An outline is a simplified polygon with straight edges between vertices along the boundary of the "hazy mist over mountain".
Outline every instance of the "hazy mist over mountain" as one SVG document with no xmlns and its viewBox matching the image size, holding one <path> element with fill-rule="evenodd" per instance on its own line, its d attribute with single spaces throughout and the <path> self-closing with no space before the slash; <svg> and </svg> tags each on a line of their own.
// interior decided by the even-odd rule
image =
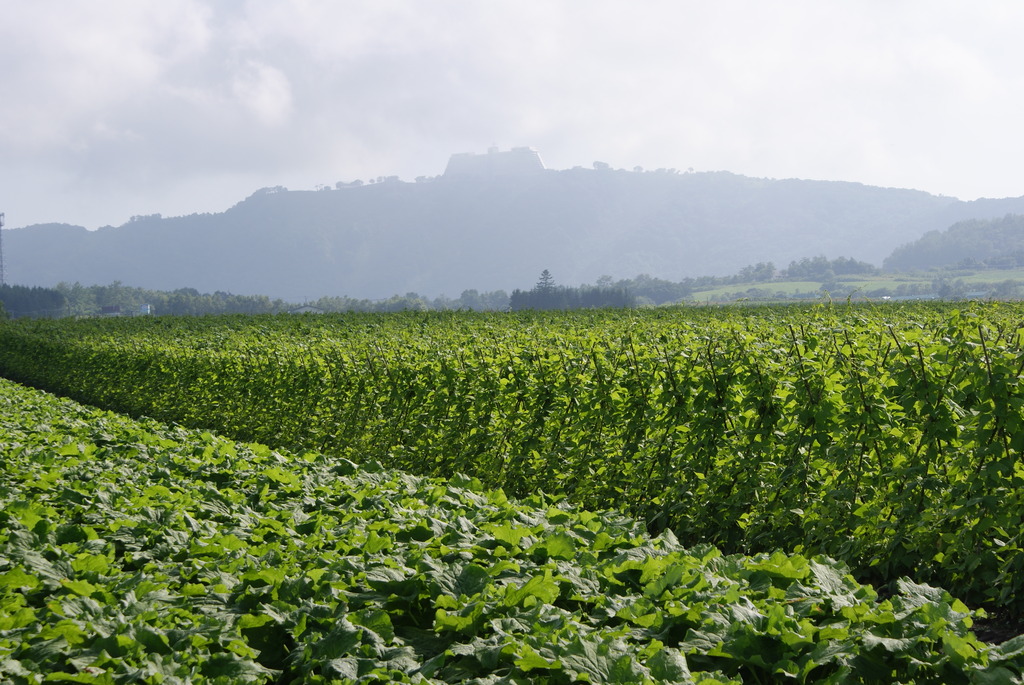
<svg viewBox="0 0 1024 685">
<path fill-rule="evenodd" d="M 756 179 L 723 172 L 625 171 L 600 166 L 593 169 L 535 170 L 520 174 L 452 174 L 408 183 L 392 178 L 373 183 L 310 191 L 261 190 L 222 213 L 167 218 L 140 216 L 121 226 L 90 231 L 67 225 L 44 225 L 5 231 L 8 279 L 19 284 L 50 286 L 62 281 L 101 285 L 115 281 L 160 291 L 188 287 L 204 291 L 267 295 L 297 301 L 328 295 L 377 298 L 414 291 L 420 294 L 458 296 L 464 289 L 492 290 L 530 287 L 540 272 L 547 268 L 561 284 L 591 283 L 603 275 L 626 279 L 642 273 L 676 281 L 688 276 L 733 274 L 746 265 L 769 260 L 781 267 L 807 256 L 848 257 L 880 265 L 894 249 L 964 218 L 990 218 L 1024 210 L 1024 198 L 965 202 L 920 192 L 837 182 Z"/>
<path fill-rule="evenodd" d="M 1019 206 L 1016 200 L 960 200 L 1024 195 L 1020 172 L 1024 3 L 1014 0 L 963 3 L 791 0 L 783 4 L 654 0 L 635 6 L 615 0 L 529 2 L 448 0 L 285 0 L 250 2 L 105 0 L 101 2 L 8 3 L 0 27 L 0 212 L 6 213 L 5 266 L 10 283 L 112 282 L 162 288 L 226 289 L 299 299 L 329 294 L 382 297 L 412 289 L 427 294 L 529 286 L 545 267 L 563 284 L 647 273 L 668 278 L 733 272 L 751 263 L 841 255 L 880 264 L 893 249 L 960 220 L 999 217 Z M 503 181 L 458 171 L 465 155 L 439 180 L 449 155 L 519 145 L 537 148 L 549 170 L 535 176 L 520 169 Z M 695 174 L 618 171 L 637 167 L 695 169 Z M 259 187 L 302 189 L 241 200 Z M 94 232 L 38 224 L 113 225 Z M 334 188 L 358 178 L 391 181 Z"/>
<path fill-rule="evenodd" d="M 798 0 L 776 3 L 651 0 L 635 7 L 616 0 L 530 2 L 446 0 L 277 0 L 269 2 L 82 0 L 63 3 L 7 2 L 0 28 L 0 207 L 10 228 L 39 224 L 120 225 L 134 215 L 221 212 L 257 188 L 280 185 L 308 189 L 346 179 L 399 175 L 403 180 L 440 173 L 449 153 L 528 144 L 540 150 L 549 168 L 566 169 L 602 160 L 617 168 L 726 170 L 749 177 L 822 179 L 919 190 L 966 200 L 1024 195 L 1018 160 L 1024 157 L 1024 136 L 1017 135 L 1024 98 L 1019 64 L 1024 63 L 1024 4 L 1016 0 L 983 0 L 982 4 L 909 0 L 899 3 Z"/>
</svg>

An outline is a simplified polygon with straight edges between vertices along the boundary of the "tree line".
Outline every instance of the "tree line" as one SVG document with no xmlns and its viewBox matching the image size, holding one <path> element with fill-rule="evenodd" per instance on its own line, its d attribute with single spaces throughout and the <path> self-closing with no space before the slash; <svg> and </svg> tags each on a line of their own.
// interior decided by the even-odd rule
<svg viewBox="0 0 1024 685">
<path fill-rule="evenodd" d="M 0 286 L 0 309 L 5 317 L 55 318 L 65 315 L 66 300 L 62 294 L 55 289 L 5 284 Z"/>
<path fill-rule="evenodd" d="M 190 316 L 221 314 L 268 314 L 289 312 L 300 308 L 298 304 L 258 295 L 237 295 L 225 292 L 201 293 L 193 288 L 183 288 L 172 291 L 158 291 L 128 286 L 116 281 L 109 285 L 89 285 L 61 283 L 52 288 L 6 285 L 0 286 L 0 317 L 57 318 L 75 316 L 119 315 L 126 316 L 145 314 Z M 428 298 L 412 292 L 381 300 L 360 299 L 347 297 L 323 297 L 305 304 L 323 312 L 383 312 L 413 310 L 454 310 L 461 309 L 502 311 L 508 309 L 509 297 L 505 291 L 481 292 L 471 288 L 454 299 L 443 296 Z"/>
<path fill-rule="evenodd" d="M 304 304 L 322 312 L 385 312 L 411 310 L 456 310 L 499 311 L 577 309 L 669 304 L 688 300 L 698 291 L 721 286 L 787 280 L 819 281 L 827 284 L 842 276 L 877 273 L 878 269 L 870 264 L 841 256 L 832 260 L 820 256 L 792 261 L 785 269 L 777 269 L 771 261 L 746 266 L 735 275 L 694 277 L 673 281 L 641 274 L 633 278 L 614 280 L 609 276 L 602 276 L 594 283 L 574 287 L 557 285 L 550 271 L 544 270 L 536 284 L 529 290 L 515 289 L 510 296 L 505 290 L 482 292 L 474 289 L 464 290 L 456 299 L 442 295 L 433 298 L 410 292 L 381 300 L 353 298 L 345 296 L 325 296 Z M 60 283 L 53 288 L 0 285 L 0 303 L 9 316 L 43 318 L 111 314 L 132 315 L 144 312 L 161 315 L 250 314 L 281 313 L 296 310 L 298 304 L 258 295 L 235 295 L 227 292 L 201 293 L 192 287 L 170 291 L 157 291 L 128 286 L 116 281 L 107 286 Z"/>
<path fill-rule="evenodd" d="M 509 299 L 509 309 L 513 311 L 528 310 L 565 310 L 591 308 L 619 308 L 636 306 L 636 300 L 625 287 L 606 285 L 573 287 L 557 286 L 551 273 L 545 269 L 537 283 L 531 290 L 526 291 L 515 289 Z"/>
</svg>

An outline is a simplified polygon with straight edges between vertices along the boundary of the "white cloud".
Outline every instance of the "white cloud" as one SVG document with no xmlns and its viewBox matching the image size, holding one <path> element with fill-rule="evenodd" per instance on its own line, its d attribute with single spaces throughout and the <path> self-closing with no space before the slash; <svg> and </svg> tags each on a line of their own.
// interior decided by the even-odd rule
<svg viewBox="0 0 1024 685">
<path fill-rule="evenodd" d="M 614 0 L 537 1 L 293 0 L 220 3 L 207 0 L 41 2 L 11 4 L 0 27 L 0 207 L 14 226 L 51 219 L 97 225 L 152 211 L 187 213 L 232 205 L 246 184 L 306 187 L 343 179 L 440 173 L 451 151 L 480 151 L 490 145 L 533 145 L 556 169 L 603 160 L 617 167 L 724 169 L 758 176 L 824 178 L 922 189 L 966 198 L 1024 194 L 1014 161 L 1024 155 L 1024 140 L 1016 135 L 1024 97 L 1019 65 L 1024 61 L 1024 4 L 1011 0 L 961 2 L 802 0 L 787 2 L 660 0 L 630 4 Z"/>
<path fill-rule="evenodd" d="M 0 82 L 7 95 L 0 110 L 0 136 L 4 144 L 27 150 L 65 143 L 95 126 L 98 121 L 146 94 L 158 85 L 170 66 L 201 51 L 209 38 L 204 22 L 207 11 L 197 2 L 172 2 L 148 5 L 123 0 L 91 3 L 18 3 L 5 11 L 5 20 L 0 29 L 0 58 L 5 66 Z"/>
<path fill-rule="evenodd" d="M 236 72 L 232 85 L 232 94 L 246 109 L 250 110 L 259 122 L 267 126 L 279 126 L 287 121 L 292 108 L 291 88 L 288 79 L 282 71 L 269 65 L 249 60 Z"/>
</svg>

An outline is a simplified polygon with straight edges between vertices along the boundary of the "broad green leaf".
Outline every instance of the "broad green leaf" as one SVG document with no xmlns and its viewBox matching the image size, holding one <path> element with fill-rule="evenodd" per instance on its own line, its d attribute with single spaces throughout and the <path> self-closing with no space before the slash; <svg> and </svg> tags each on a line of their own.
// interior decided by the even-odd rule
<svg viewBox="0 0 1024 685">
<path fill-rule="evenodd" d="M 40 582 L 36 577 L 27 573 L 19 567 L 16 567 L 0 575 L 0 588 L 8 588 L 18 590 L 31 590 L 39 586 Z"/>
<path fill-rule="evenodd" d="M 539 600 L 545 603 L 555 602 L 560 593 L 559 585 L 547 571 L 544 575 L 531 577 L 521 587 L 514 587 L 510 586 L 506 592 L 505 601 L 508 606 L 515 606 L 525 603 L 529 600 Z"/>
<path fill-rule="evenodd" d="M 523 671 L 528 673 L 536 669 L 540 669 L 557 670 L 561 668 L 560 662 L 556 659 L 547 659 L 536 652 L 533 648 L 528 645 L 523 645 L 519 655 L 514 662 L 517 667 Z"/>
</svg>

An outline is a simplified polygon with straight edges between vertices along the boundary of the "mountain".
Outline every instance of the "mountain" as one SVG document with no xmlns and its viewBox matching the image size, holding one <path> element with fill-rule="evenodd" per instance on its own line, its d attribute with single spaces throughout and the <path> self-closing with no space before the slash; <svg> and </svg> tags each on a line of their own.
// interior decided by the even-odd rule
<svg viewBox="0 0 1024 685">
<path fill-rule="evenodd" d="M 943 231 L 931 230 L 917 240 L 897 248 L 884 262 L 885 269 L 893 271 L 904 271 L 955 266 L 961 264 L 982 264 L 992 267 L 1016 268 L 1024 265 L 1024 215 L 1008 214 L 999 219 L 975 219 L 958 222 Z"/>
<path fill-rule="evenodd" d="M 849 257 L 878 264 L 897 247 L 965 218 L 986 219 L 1024 210 L 1024 198 L 967 202 L 911 190 L 878 188 L 854 183 L 750 178 L 725 172 L 690 173 L 625 171 L 605 169 L 539 170 L 532 173 L 497 175 L 452 174 L 408 184 L 393 178 L 373 184 L 315 191 L 260 190 L 223 213 L 168 218 L 139 216 L 124 225 L 91 231 L 68 225 L 37 225 L 3 232 L 8 281 L 24 285 L 51 286 L 61 281 L 100 284 L 115 282 L 162 291 L 190 287 L 201 291 L 267 295 L 295 301 L 329 295 L 376 298 L 414 291 L 427 296 L 530 287 L 540 272 L 548 268 L 560 285 L 592 282 L 604 274 L 620 278 L 644 274 L 676 281 L 688 276 L 733 274 L 751 263 L 772 261 L 780 267 L 806 256 Z"/>
</svg>

